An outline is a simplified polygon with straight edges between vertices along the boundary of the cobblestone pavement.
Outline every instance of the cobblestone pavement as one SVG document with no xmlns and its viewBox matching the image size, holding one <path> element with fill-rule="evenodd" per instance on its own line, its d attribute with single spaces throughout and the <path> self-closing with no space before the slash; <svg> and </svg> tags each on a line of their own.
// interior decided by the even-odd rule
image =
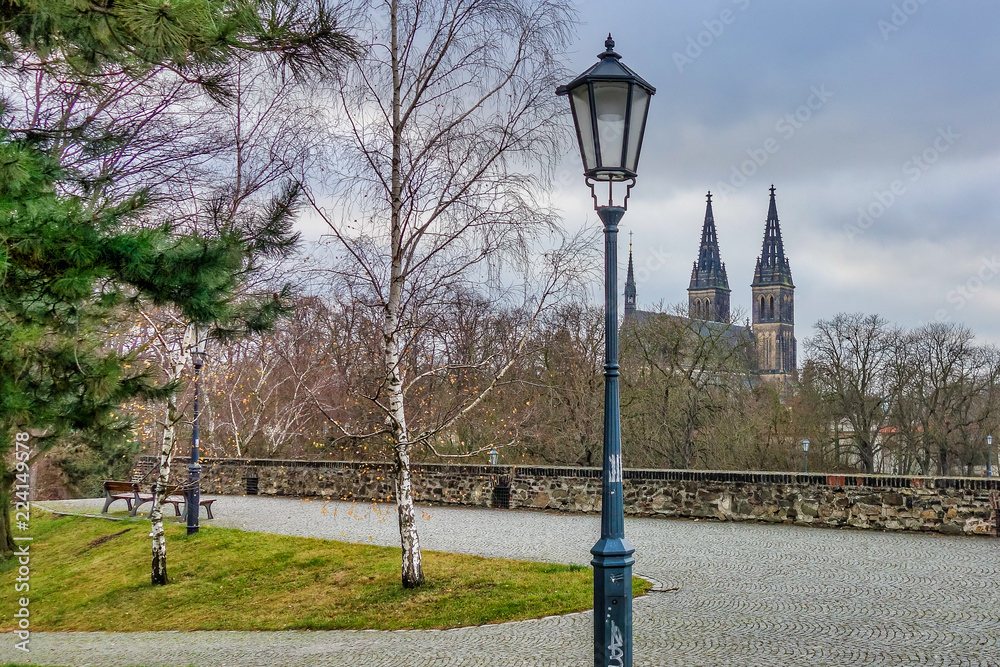
<svg viewBox="0 0 1000 667">
<path fill-rule="evenodd" d="M 658 581 L 664 588 L 679 587 L 677 592 L 655 592 L 634 601 L 635 665 L 881 665 L 1000 666 L 1000 540 L 816 529 L 769 525 L 626 519 L 626 533 L 637 548 L 635 572 Z M 103 665 L 352 665 L 398 667 L 433 665 L 491 666 L 580 666 L 592 664 L 589 612 L 522 622 L 443 631 L 219 632 L 110 634 L 102 633 L 33 633 L 31 659 L 42 664 Z M 585 564 L 599 532 L 599 517 L 517 511 L 424 507 L 420 525 L 423 548 L 497 556 Z M 396 545 L 396 519 L 392 507 L 288 499 L 224 497 L 216 503 L 216 524 L 252 530 Z M 0 660 L 24 659 L 6 636 Z M 79 510 L 94 504 L 74 500 L 62 506 Z"/>
</svg>

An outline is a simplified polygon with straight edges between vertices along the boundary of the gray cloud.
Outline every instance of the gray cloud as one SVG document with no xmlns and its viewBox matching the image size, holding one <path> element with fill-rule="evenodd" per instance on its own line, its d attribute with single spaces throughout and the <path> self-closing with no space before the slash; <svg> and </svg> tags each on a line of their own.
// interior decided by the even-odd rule
<svg viewBox="0 0 1000 667">
<path fill-rule="evenodd" d="M 592 63 L 608 31 L 613 32 L 625 62 L 657 86 L 636 189 L 623 224 L 636 232 L 638 264 L 652 248 L 672 258 L 639 288 L 642 303 L 684 301 L 691 261 L 696 257 L 706 189 L 713 189 L 774 138 L 778 145 L 735 192 L 714 205 L 721 245 L 733 289 L 734 305 L 747 305 L 754 260 L 759 252 L 767 206 L 767 187 L 774 181 L 785 240 L 797 286 L 798 337 L 808 337 L 813 322 L 844 310 L 878 312 L 908 327 L 930 319 L 943 308 L 951 319 L 968 323 L 985 339 L 1000 341 L 1000 276 L 982 282 L 958 308 L 953 290 L 976 279 L 983 263 L 999 252 L 1000 174 L 1000 88 L 992 83 L 1000 66 L 1000 4 L 989 2 L 830 0 L 813 2 L 746 0 L 693 3 L 630 1 L 599 3 L 589 0 L 579 6 L 584 22 L 570 68 L 581 71 Z M 862 233 L 851 238 L 844 230 L 898 180 L 906 187 Z M 905 165 L 922 154 L 947 127 L 960 136 L 915 181 Z M 781 120 L 805 104 L 818 86 L 833 94 L 790 137 L 777 128 Z M 588 216 L 588 201 L 582 182 L 565 184 L 557 198 L 572 219 Z M 578 157 L 573 156 L 567 168 L 577 170 Z M 677 65 L 676 53 L 691 60 Z"/>
</svg>

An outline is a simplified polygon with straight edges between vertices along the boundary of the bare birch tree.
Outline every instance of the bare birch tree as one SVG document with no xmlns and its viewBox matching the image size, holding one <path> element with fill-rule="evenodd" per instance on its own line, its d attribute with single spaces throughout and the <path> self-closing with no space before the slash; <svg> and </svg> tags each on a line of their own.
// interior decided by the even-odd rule
<svg viewBox="0 0 1000 667">
<path fill-rule="evenodd" d="M 185 412 L 178 405 L 178 396 L 176 392 L 170 392 L 165 399 L 159 427 L 160 444 L 158 454 L 158 475 L 154 485 L 152 507 L 150 514 L 151 528 L 151 584 L 164 585 L 168 583 L 167 566 L 167 548 L 162 511 L 170 480 L 171 466 L 178 437 L 177 427 Z M 191 358 L 190 354 L 192 327 L 186 327 L 174 317 L 167 316 L 167 322 L 155 322 L 143 313 L 152 337 L 149 344 L 166 372 L 166 382 L 179 383 Z"/>
<path fill-rule="evenodd" d="M 337 128 L 330 209 L 323 209 L 317 194 L 312 198 L 350 267 L 344 272 L 365 282 L 381 323 L 381 381 L 377 393 L 367 398 L 384 419 L 383 426 L 366 433 L 345 427 L 344 437 L 379 436 L 389 440 L 395 461 L 395 485 L 402 549 L 402 584 L 418 588 L 424 581 L 414 510 L 410 463 L 413 446 L 429 441 L 475 407 L 513 362 L 481 358 L 475 365 L 493 376 L 444 420 L 419 429 L 407 409 L 407 392 L 418 378 L 406 361 L 406 340 L 414 331 L 420 306 L 464 283 L 516 276 L 529 295 L 528 323 L 547 297 L 565 287 L 567 253 L 531 257 L 539 233 L 554 230 L 557 218 L 542 200 L 542 192 L 566 139 L 565 114 L 553 92 L 562 79 L 561 58 L 575 15 L 566 0 L 359 0 L 354 6 L 362 26 L 355 31 L 366 52 L 338 81 L 334 92 Z M 542 276 L 525 275 L 547 263 L 554 270 Z M 449 372 L 444 367 L 423 372 L 431 375 Z"/>
</svg>

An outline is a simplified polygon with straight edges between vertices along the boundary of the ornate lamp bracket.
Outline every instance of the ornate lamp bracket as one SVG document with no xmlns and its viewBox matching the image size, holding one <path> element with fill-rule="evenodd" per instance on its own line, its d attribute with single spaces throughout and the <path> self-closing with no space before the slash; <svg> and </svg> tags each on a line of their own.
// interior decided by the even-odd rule
<svg viewBox="0 0 1000 667">
<path fill-rule="evenodd" d="M 601 207 L 595 187 L 598 183 L 589 177 L 585 177 L 585 181 L 590 189 L 594 203 L 595 209 Z M 636 182 L 635 177 L 630 177 L 626 183 L 626 191 L 624 199 L 621 205 L 622 208 L 627 211 L 627 203 L 630 196 L 630 193 Z M 614 181 L 608 181 L 608 202 L 606 206 L 611 207 L 615 206 L 613 194 L 613 187 Z"/>
</svg>

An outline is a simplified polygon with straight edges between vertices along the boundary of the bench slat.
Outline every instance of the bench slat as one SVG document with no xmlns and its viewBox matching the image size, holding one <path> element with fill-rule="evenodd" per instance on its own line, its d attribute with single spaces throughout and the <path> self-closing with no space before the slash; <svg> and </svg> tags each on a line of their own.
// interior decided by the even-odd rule
<svg viewBox="0 0 1000 667">
<path fill-rule="evenodd" d="M 102 513 L 106 513 L 110 505 L 117 500 L 125 500 L 131 516 L 135 516 L 140 505 L 154 501 L 154 496 L 142 494 L 138 483 L 109 480 L 104 480 L 105 504 Z M 163 502 L 173 505 L 177 516 L 181 516 L 180 503 L 186 503 L 186 496 L 180 485 L 171 485 L 166 488 L 166 496 Z M 198 506 L 205 507 L 209 519 L 213 519 L 212 504 L 217 499 L 200 499 Z"/>
</svg>

